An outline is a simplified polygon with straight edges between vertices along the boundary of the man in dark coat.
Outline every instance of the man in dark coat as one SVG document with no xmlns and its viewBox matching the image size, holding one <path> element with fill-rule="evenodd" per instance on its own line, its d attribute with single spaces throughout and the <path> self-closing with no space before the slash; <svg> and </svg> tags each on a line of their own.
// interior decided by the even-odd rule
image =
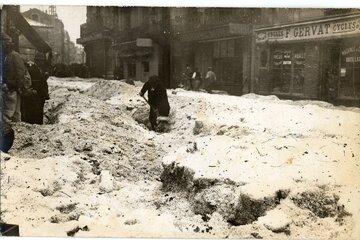
<svg viewBox="0 0 360 240">
<path fill-rule="evenodd" d="M 32 95 L 28 96 L 23 96 L 21 101 L 21 105 L 22 121 L 32 124 L 43 124 L 43 113 L 44 105 L 45 101 L 49 99 L 48 86 L 47 82 L 48 74 L 43 72 L 41 68 L 38 65 L 42 64 L 43 58 L 39 55 L 34 59 L 38 64 L 30 61 L 26 64 L 32 80 L 32 89 L 36 90 L 37 94 Z"/>
<path fill-rule="evenodd" d="M 169 116 L 170 108 L 170 106 L 168 100 L 166 89 L 160 79 L 156 75 L 152 75 L 149 79 L 143 86 L 140 92 L 140 96 L 144 96 L 145 92 L 148 92 L 148 100 L 150 107 L 150 111 L 149 118 L 151 125 L 152 129 L 155 130 L 157 123 L 157 114 L 160 116 Z"/>
</svg>

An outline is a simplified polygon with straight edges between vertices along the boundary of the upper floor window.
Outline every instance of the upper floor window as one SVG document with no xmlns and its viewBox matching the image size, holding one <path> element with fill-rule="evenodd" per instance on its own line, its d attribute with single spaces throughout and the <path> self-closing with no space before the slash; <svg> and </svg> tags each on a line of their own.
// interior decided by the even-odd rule
<svg viewBox="0 0 360 240">
<path fill-rule="evenodd" d="M 125 29 L 129 29 L 131 26 L 131 9 L 129 8 L 127 8 L 125 12 L 124 19 L 124 23 Z"/>
<path fill-rule="evenodd" d="M 324 11 L 324 15 L 326 16 L 335 15 L 339 15 L 343 14 L 350 13 L 352 9 L 327 9 Z"/>
<path fill-rule="evenodd" d="M 31 15 L 32 20 L 37 21 L 39 21 L 39 16 L 36 14 L 32 14 L 32 17 Z"/>
</svg>

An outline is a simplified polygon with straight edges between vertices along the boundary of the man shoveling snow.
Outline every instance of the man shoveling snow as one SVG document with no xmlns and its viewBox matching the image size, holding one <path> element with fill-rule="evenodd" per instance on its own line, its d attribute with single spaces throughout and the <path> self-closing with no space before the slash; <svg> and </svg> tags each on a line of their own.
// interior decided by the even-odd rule
<svg viewBox="0 0 360 240">
<path fill-rule="evenodd" d="M 168 121 L 169 111 L 170 113 L 170 107 L 166 90 L 161 80 L 156 75 L 152 75 L 149 79 L 143 86 L 140 92 L 140 96 L 144 97 L 145 92 L 148 92 L 148 103 L 150 107 L 149 119 L 151 124 L 152 130 L 156 130 L 159 122 L 164 122 Z"/>
</svg>

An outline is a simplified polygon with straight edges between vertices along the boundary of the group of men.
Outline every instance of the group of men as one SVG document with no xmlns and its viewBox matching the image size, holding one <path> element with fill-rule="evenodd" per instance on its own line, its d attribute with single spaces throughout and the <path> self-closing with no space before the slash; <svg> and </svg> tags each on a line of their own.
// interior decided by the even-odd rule
<svg viewBox="0 0 360 240">
<path fill-rule="evenodd" d="M 181 85 L 185 87 L 188 90 L 192 90 L 199 91 L 200 87 L 203 83 L 203 80 L 201 74 L 198 69 L 199 68 L 195 68 L 195 71 L 192 71 L 190 65 L 187 64 L 186 67 L 185 71 L 182 76 L 182 81 Z M 212 69 L 212 67 L 208 67 L 208 70 L 205 77 L 205 90 L 210 93 L 213 91 L 216 86 L 217 81 L 216 76 Z"/>
<path fill-rule="evenodd" d="M 41 53 L 37 53 L 33 62 L 31 61 L 25 62 L 19 53 L 14 50 L 14 45 L 11 38 L 5 34 L 1 35 L 3 47 L 3 55 L 4 57 L 2 67 L 2 98 L 3 100 L 1 124 L 1 151 L 6 152 L 11 148 L 14 138 L 14 132 L 12 128 L 12 123 L 22 121 L 34 124 L 43 124 L 43 110 L 45 101 L 49 98 L 47 82 L 48 74 L 45 72 L 47 63 L 45 54 Z"/>
</svg>

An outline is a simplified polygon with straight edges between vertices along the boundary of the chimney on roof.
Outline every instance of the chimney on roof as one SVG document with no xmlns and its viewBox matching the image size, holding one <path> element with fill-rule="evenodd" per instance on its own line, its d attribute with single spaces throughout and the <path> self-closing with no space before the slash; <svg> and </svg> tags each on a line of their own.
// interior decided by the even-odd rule
<svg viewBox="0 0 360 240">
<path fill-rule="evenodd" d="M 56 6 L 54 5 L 50 5 L 49 8 L 49 15 L 56 17 L 57 17 Z"/>
</svg>

